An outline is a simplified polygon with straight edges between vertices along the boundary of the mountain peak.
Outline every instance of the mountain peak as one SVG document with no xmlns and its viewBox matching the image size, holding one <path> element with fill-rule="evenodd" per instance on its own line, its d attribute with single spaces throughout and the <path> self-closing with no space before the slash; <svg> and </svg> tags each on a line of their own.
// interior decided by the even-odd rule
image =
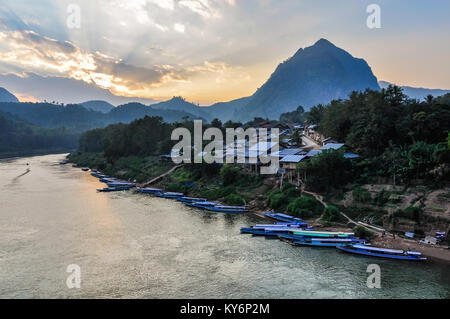
<svg viewBox="0 0 450 319">
<path fill-rule="evenodd" d="M 19 102 L 19 101 L 16 96 L 15 96 L 7 90 L 4 88 L 0 87 L 0 102 Z"/>
<path fill-rule="evenodd" d="M 273 119 L 278 118 L 281 113 L 293 111 L 300 105 L 304 106 L 307 110 L 316 104 L 328 104 L 331 100 L 345 98 L 353 91 L 363 91 L 368 88 L 374 90 L 380 89 L 376 78 L 367 62 L 362 59 L 356 58 L 344 50 L 336 46 L 326 39 L 322 38 L 312 46 L 298 50 L 296 54 L 279 65 L 268 81 L 253 94 L 248 103 L 244 108 L 242 115 L 246 120 L 257 116 L 266 117 Z"/>
<path fill-rule="evenodd" d="M 314 47 L 335 47 L 335 45 L 328 40 L 323 38 L 319 39 L 313 46 Z"/>
</svg>

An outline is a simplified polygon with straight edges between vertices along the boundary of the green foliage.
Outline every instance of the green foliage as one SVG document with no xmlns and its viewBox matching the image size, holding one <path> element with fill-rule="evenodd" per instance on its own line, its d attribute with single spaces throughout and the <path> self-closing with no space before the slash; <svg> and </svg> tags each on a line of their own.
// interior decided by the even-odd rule
<svg viewBox="0 0 450 319">
<path fill-rule="evenodd" d="M 168 183 L 165 188 L 166 191 L 175 192 L 179 192 L 184 193 L 186 189 L 187 188 L 183 185 L 185 184 L 177 183 Z"/>
<path fill-rule="evenodd" d="M 356 226 L 354 229 L 355 236 L 360 238 L 363 239 L 369 240 L 374 237 L 374 233 L 365 228 L 361 226 Z"/>
<path fill-rule="evenodd" d="M 75 149 L 78 134 L 70 130 L 63 128 L 40 128 L 29 123 L 16 116 L 6 113 L 0 112 L 0 155 L 12 156 L 35 152 L 64 151 Z"/>
<path fill-rule="evenodd" d="M 292 123 L 301 123 L 305 121 L 306 115 L 304 108 L 301 106 L 297 106 L 299 107 L 295 110 L 291 112 L 284 113 L 280 115 L 280 120 L 281 122 Z"/>
<path fill-rule="evenodd" d="M 317 216 L 321 214 L 324 208 L 322 204 L 313 197 L 307 196 L 296 197 L 293 201 L 291 201 L 287 207 L 287 211 L 293 215 L 301 218 L 305 218 Z"/>
<path fill-rule="evenodd" d="M 239 176 L 240 169 L 231 165 L 227 164 L 224 164 L 220 170 L 220 174 L 222 178 L 222 180 L 223 186 L 227 186 L 232 184 L 236 182 Z"/>
<path fill-rule="evenodd" d="M 337 207 L 330 205 L 326 207 L 323 212 L 322 220 L 326 222 L 335 222 L 341 220 L 341 215 L 339 210 Z"/>
<path fill-rule="evenodd" d="M 352 162 L 344 157 L 343 150 L 326 150 L 311 158 L 311 160 L 307 162 L 301 162 L 298 167 L 299 173 L 306 175 L 306 182 L 311 189 L 318 191 L 326 191 L 330 188 L 339 188 L 353 181 L 355 175 L 353 172 L 353 166 Z"/>
<path fill-rule="evenodd" d="M 422 218 L 423 212 L 422 208 L 415 206 L 411 206 L 403 210 L 398 210 L 393 213 L 393 217 L 396 218 L 403 218 L 411 220 L 417 222 L 415 223 L 420 223 Z"/>
<path fill-rule="evenodd" d="M 389 191 L 381 190 L 383 191 L 378 192 L 372 200 L 372 204 L 379 206 L 383 206 L 389 201 L 391 194 Z"/>
<path fill-rule="evenodd" d="M 309 124 L 320 125 L 322 122 L 325 111 L 325 107 L 321 104 L 318 105 L 313 107 L 312 107 L 308 113 L 307 114 L 306 119 Z"/>
<path fill-rule="evenodd" d="M 224 198 L 224 202 L 231 205 L 245 205 L 246 203 L 245 199 L 244 197 L 240 195 L 235 193 L 232 193 L 230 194 Z"/>
<path fill-rule="evenodd" d="M 449 173 L 442 165 L 450 162 L 450 139 L 449 135 L 450 111 L 450 103 L 448 97 L 429 98 L 422 102 L 407 98 L 399 87 L 391 86 L 380 91 L 352 92 L 347 100 L 335 100 L 325 107 L 319 106 L 312 108 L 307 117 L 307 121 L 319 125 L 319 131 L 322 135 L 332 137 L 337 140 L 344 142 L 365 159 L 355 166 L 358 170 L 354 172 L 354 176 L 358 178 L 358 182 L 368 181 L 369 177 L 384 176 L 392 177 L 395 183 L 407 183 L 416 179 L 424 179 L 432 182 L 449 180 Z M 316 181 L 315 175 L 322 173 L 313 171 L 306 177 L 314 179 L 306 183 L 313 188 Z M 319 181 L 321 186 L 315 188 L 325 190 L 323 184 Z"/>
<path fill-rule="evenodd" d="M 370 202 L 371 198 L 371 196 L 370 192 L 366 189 L 362 187 L 356 187 L 352 192 L 353 198 L 356 202 L 365 203 L 366 203 Z"/>
</svg>

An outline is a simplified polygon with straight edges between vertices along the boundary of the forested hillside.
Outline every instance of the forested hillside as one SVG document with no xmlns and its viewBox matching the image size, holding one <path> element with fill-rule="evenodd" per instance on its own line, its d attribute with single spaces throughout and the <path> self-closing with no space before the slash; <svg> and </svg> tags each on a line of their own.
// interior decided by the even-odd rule
<svg viewBox="0 0 450 319">
<path fill-rule="evenodd" d="M 16 116 L 6 113 L 0 111 L 0 156 L 13 156 L 25 154 L 30 154 L 34 152 L 67 151 L 75 149 L 77 145 L 78 134 L 64 128 L 47 129 L 37 127 L 26 122 Z"/>
</svg>

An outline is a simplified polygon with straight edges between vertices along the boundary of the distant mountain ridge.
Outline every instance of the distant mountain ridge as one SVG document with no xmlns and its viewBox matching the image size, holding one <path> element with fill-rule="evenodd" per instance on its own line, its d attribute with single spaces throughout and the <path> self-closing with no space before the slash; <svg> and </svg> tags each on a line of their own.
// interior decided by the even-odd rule
<svg viewBox="0 0 450 319">
<path fill-rule="evenodd" d="M 14 95 L 4 88 L 1 88 L 0 86 L 0 102 L 19 102 L 19 101 L 15 95 Z"/>
<path fill-rule="evenodd" d="M 114 105 L 102 100 L 91 100 L 93 101 L 89 101 L 81 103 L 81 105 L 90 110 L 91 110 L 103 113 L 107 113 L 111 111 L 114 107 Z"/>
<path fill-rule="evenodd" d="M 345 98 L 353 91 L 363 91 L 367 89 L 380 90 L 377 80 L 366 60 L 355 58 L 345 51 L 337 47 L 326 39 L 321 39 L 312 46 L 297 51 L 294 56 L 279 65 L 266 83 L 257 90 L 243 110 L 238 112 L 240 116 L 246 119 L 250 119 L 257 116 L 277 119 L 281 113 L 295 110 L 300 104 L 307 110 L 311 107 L 318 104 L 326 104 L 335 99 Z"/>
<path fill-rule="evenodd" d="M 153 109 L 152 107 L 137 103 L 130 103 L 113 108 L 108 113 L 104 113 L 91 110 L 79 104 L 69 104 L 65 106 L 47 103 L 12 103 L 0 102 L 0 111 L 6 112 L 15 115 L 32 124 L 40 127 L 49 128 L 64 127 L 79 132 L 91 129 L 104 127 L 110 124 L 121 123 L 128 123 L 136 119 L 142 118 L 146 116 L 157 116 L 162 117 L 164 121 L 169 122 L 183 121 L 185 118 L 190 119 L 197 119 L 199 117 L 187 112 L 182 111 Z"/>
<path fill-rule="evenodd" d="M 188 102 L 182 97 L 174 97 L 170 100 L 158 103 L 149 105 L 154 109 L 159 110 L 166 110 L 181 111 L 189 113 L 202 118 L 210 120 L 210 114 L 205 107 L 201 107 L 192 103 Z"/>
<path fill-rule="evenodd" d="M 408 97 L 420 100 L 422 100 L 427 97 L 425 96 L 431 95 L 435 97 L 441 96 L 450 93 L 450 90 L 440 89 L 419 88 L 415 87 L 407 86 L 399 86 L 403 89 L 403 93 L 407 95 Z M 379 84 L 381 88 L 386 88 L 390 85 L 392 85 L 392 83 L 385 81 L 379 81 Z"/>
</svg>

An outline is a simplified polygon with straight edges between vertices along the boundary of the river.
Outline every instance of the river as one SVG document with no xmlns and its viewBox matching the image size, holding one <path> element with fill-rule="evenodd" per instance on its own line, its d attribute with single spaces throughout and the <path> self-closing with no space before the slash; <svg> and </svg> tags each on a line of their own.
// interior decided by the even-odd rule
<svg viewBox="0 0 450 319">
<path fill-rule="evenodd" d="M 111 193 L 97 193 L 95 189 L 105 186 L 88 173 L 67 165 L 58 165 L 65 155 L 48 155 L 4 160 L 0 160 L 0 298 L 448 298 L 450 294 L 450 267 L 432 262 L 420 264 L 374 259 L 344 254 L 334 249 L 299 248 L 280 241 L 239 234 L 239 229 L 262 221 L 258 217 L 251 215 L 236 215 L 216 214 L 189 208 L 178 202 L 129 192 Z M 371 289 L 366 286 L 368 264 L 375 263 L 381 267 L 381 289 Z M 81 287 L 69 289 L 66 284 L 68 264 L 80 266 Z"/>
</svg>

